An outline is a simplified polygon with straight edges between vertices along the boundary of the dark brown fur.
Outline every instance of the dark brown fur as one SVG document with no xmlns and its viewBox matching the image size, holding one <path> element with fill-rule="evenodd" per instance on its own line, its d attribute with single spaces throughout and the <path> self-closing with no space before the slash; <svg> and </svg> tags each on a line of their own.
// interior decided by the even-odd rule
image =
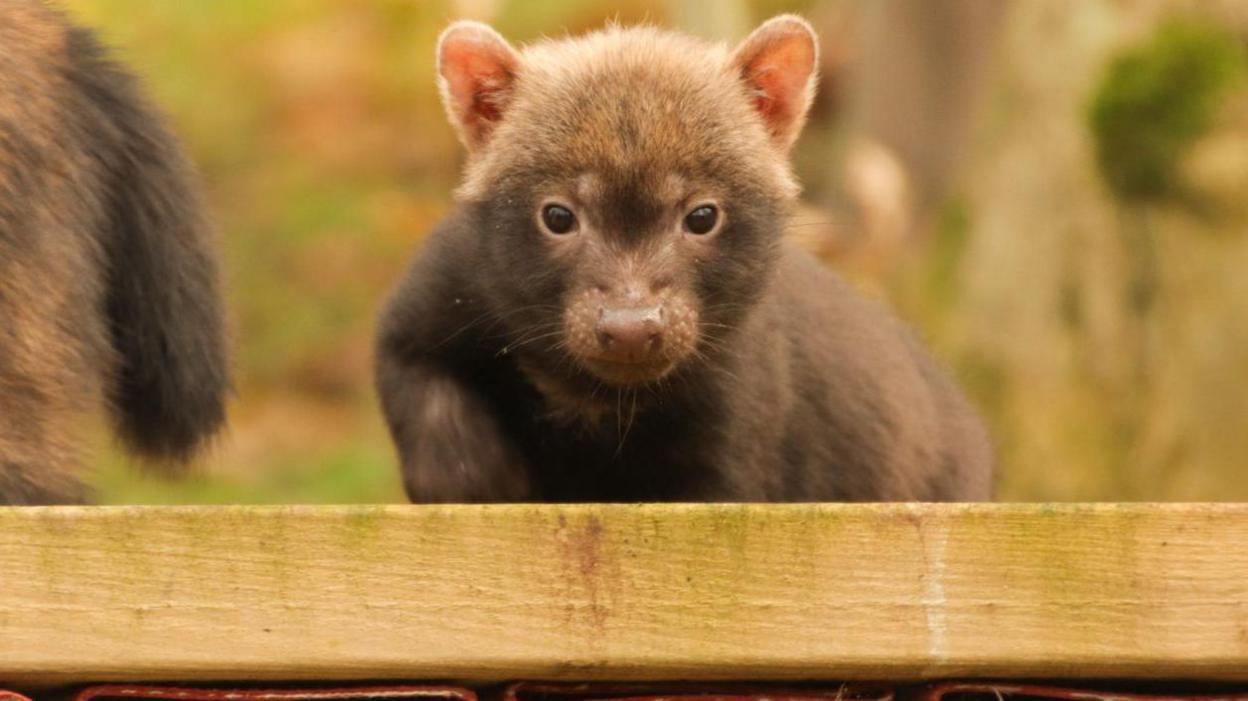
<svg viewBox="0 0 1248 701">
<path fill-rule="evenodd" d="M 444 64 L 444 92 L 471 155 L 458 207 L 436 231 L 383 314 L 378 345 L 378 391 L 398 449 L 409 496 L 415 501 L 626 501 L 977 500 L 989 497 L 992 459 L 988 438 L 972 410 L 908 330 L 781 236 L 796 189 L 785 158 L 808 104 L 813 49 L 805 23 L 785 17 L 766 24 L 735 52 L 652 29 L 614 29 L 577 40 L 547 42 L 515 55 L 484 26 L 464 25 L 450 31 L 441 48 L 443 64 L 460 52 L 500 66 L 477 85 Z M 646 364 L 602 365 L 601 320 L 606 312 L 627 303 L 660 309 L 662 344 Z M 682 218 L 692 202 L 718 202 L 724 216 L 722 227 L 707 237 L 682 233 Z M 576 234 L 552 236 L 534 214 L 551 197 L 577 210 Z"/>
<path fill-rule="evenodd" d="M 177 142 L 127 72 L 111 61 L 88 31 L 72 26 L 57 12 L 34 0 L 0 0 L 0 504 L 82 502 L 87 496 L 77 475 L 82 421 L 103 403 L 111 410 L 116 430 L 129 448 L 160 465 L 185 461 L 222 425 L 228 380 L 217 262 L 196 179 Z"/>
</svg>

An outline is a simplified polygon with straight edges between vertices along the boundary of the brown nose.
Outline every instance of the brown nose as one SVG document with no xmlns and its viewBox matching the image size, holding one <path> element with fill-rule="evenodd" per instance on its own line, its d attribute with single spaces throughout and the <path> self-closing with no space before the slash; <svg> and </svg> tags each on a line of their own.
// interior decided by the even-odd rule
<svg viewBox="0 0 1248 701">
<path fill-rule="evenodd" d="M 602 309 L 596 328 L 601 350 L 606 358 L 618 362 L 628 362 L 633 363 L 646 361 L 660 348 L 662 341 L 662 312 L 659 306 L 644 308 Z"/>
</svg>

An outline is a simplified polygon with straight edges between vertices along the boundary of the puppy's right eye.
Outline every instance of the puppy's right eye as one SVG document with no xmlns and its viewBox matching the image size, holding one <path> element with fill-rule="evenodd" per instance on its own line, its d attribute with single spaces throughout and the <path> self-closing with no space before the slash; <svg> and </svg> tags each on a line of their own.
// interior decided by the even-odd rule
<svg viewBox="0 0 1248 701">
<path fill-rule="evenodd" d="M 542 221 L 546 229 L 551 233 L 558 235 L 568 234 L 575 229 L 577 222 L 575 215 L 566 207 L 555 204 L 548 204 L 543 209 L 541 215 Z"/>
<path fill-rule="evenodd" d="M 690 233 L 697 235 L 705 235 L 714 230 L 719 220 L 719 210 L 712 204 L 706 204 L 697 207 L 687 215 L 684 221 L 684 228 Z"/>
</svg>

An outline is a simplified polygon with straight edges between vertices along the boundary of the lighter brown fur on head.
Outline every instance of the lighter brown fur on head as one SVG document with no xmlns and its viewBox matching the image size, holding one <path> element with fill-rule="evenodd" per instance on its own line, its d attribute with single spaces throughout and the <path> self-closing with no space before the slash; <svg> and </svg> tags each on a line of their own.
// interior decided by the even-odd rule
<svg viewBox="0 0 1248 701">
<path fill-rule="evenodd" d="M 724 45 L 650 27 L 612 27 L 580 37 L 544 40 L 517 51 L 490 27 L 476 22 L 457 22 L 444 32 L 439 44 L 439 80 L 447 110 L 470 154 L 459 197 L 469 201 L 486 193 L 500 172 L 559 149 L 569 165 L 595 164 L 618 168 L 636 164 L 637 158 L 661 156 L 673 172 L 680 163 L 722 155 L 748 155 L 751 166 L 767 174 L 775 190 L 793 198 L 799 190 L 788 164 L 787 152 L 800 131 L 816 85 L 817 45 L 808 23 L 788 14 L 765 22 L 733 52 Z M 632 119 L 644 125 L 644 149 L 627 148 L 618 131 Z M 662 169 L 663 163 L 645 165 Z"/>
</svg>

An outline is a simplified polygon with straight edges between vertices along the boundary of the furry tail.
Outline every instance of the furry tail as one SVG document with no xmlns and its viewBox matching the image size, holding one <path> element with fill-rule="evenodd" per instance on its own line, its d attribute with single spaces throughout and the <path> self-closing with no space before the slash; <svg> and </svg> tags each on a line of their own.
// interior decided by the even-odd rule
<svg viewBox="0 0 1248 701">
<path fill-rule="evenodd" d="M 230 386 L 226 346 L 224 312 L 213 233 L 202 202 L 197 179 L 180 146 L 130 76 L 111 62 L 88 32 L 78 30 L 71 41 L 77 81 L 111 137 L 112 153 L 104 156 L 111 194 L 99 238 L 107 270 L 107 313 L 119 366 L 109 392 L 117 431 L 130 450 L 161 465 L 185 462 L 219 430 L 225 421 L 225 402 Z"/>
</svg>

